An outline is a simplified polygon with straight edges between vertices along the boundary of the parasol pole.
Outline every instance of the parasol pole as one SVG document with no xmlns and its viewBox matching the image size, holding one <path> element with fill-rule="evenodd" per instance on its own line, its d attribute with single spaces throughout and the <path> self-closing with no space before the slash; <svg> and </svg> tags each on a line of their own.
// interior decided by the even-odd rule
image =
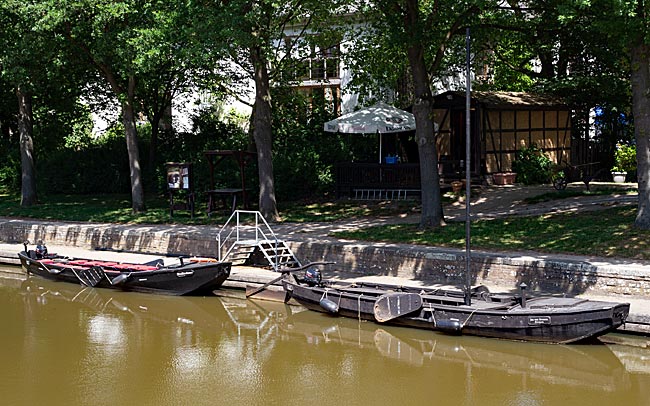
<svg viewBox="0 0 650 406">
<path fill-rule="evenodd" d="M 471 137 L 470 122 L 471 124 L 471 79 L 470 75 L 471 71 L 470 60 L 470 45 L 471 41 L 470 34 L 470 28 L 466 27 L 466 96 L 466 146 L 465 165 L 466 191 L 465 204 L 466 208 L 465 213 L 465 246 L 466 252 L 465 256 L 466 262 L 465 266 L 466 270 L 466 278 L 465 305 L 471 305 L 471 286 L 472 282 L 471 273 L 471 258 L 470 235 L 470 227 L 471 223 L 470 214 L 470 195 L 471 189 L 470 185 L 471 151 L 470 145 Z"/>
</svg>

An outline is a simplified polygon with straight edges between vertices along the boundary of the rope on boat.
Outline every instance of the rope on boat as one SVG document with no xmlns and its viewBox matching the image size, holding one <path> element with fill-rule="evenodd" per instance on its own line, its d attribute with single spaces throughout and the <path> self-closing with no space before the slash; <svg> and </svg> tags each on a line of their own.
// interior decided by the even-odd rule
<svg viewBox="0 0 650 406">
<path fill-rule="evenodd" d="M 72 266 L 63 266 L 63 269 L 57 272 L 53 272 L 50 268 L 48 268 L 46 264 L 42 262 L 38 262 L 38 264 L 44 268 L 47 272 L 51 274 L 54 273 L 54 274 L 58 274 L 67 269 L 71 270 L 75 275 L 78 279 L 79 277 L 78 275 Z"/>
<path fill-rule="evenodd" d="M 462 322 L 461 329 L 463 329 L 467 323 L 478 309 L 479 308 L 475 309 L 474 309 L 463 323 Z"/>
<path fill-rule="evenodd" d="M 432 305 L 432 303 L 428 303 L 429 305 L 429 309 L 431 312 L 431 316 L 434 328 L 437 324 L 435 318 L 435 311 Z"/>
<path fill-rule="evenodd" d="M 38 264 L 44 268 L 48 273 L 54 273 L 42 262 L 38 262 Z"/>
<path fill-rule="evenodd" d="M 319 301 L 320 306 L 330 313 L 337 314 L 340 308 L 340 304 L 342 299 L 342 292 L 338 291 L 339 294 L 338 303 L 334 303 L 333 301 L 328 298 L 329 294 L 329 288 L 324 287 L 323 292 Z"/>
<path fill-rule="evenodd" d="M 359 294 L 358 299 L 358 320 L 360 323 L 361 319 L 361 298 L 363 294 Z"/>
<path fill-rule="evenodd" d="M 437 327 L 437 323 L 435 317 L 435 310 L 432 305 L 431 303 L 428 303 L 429 307 L 428 307 L 431 312 L 431 319 L 434 327 Z M 474 309 L 460 326 L 461 331 L 466 325 L 478 309 Z"/>
<path fill-rule="evenodd" d="M 323 294 L 320 299 L 321 302 L 324 298 L 328 298 L 328 290 L 330 290 L 326 287 L 325 286 Z"/>
<path fill-rule="evenodd" d="M 75 268 L 70 267 L 69 269 L 72 271 L 77 278 L 84 286 L 88 286 L 87 284 L 82 281 L 84 280 L 82 280 L 74 269 Z M 64 267 L 64 269 L 68 269 L 66 268 Z"/>
<path fill-rule="evenodd" d="M 322 295 L 320 300 L 322 301 L 324 299 L 328 299 L 328 294 L 329 288 L 326 287 L 325 286 L 323 295 Z M 342 292 L 339 291 L 339 295 L 338 304 L 337 304 L 340 308 L 340 304 L 342 296 Z"/>
</svg>

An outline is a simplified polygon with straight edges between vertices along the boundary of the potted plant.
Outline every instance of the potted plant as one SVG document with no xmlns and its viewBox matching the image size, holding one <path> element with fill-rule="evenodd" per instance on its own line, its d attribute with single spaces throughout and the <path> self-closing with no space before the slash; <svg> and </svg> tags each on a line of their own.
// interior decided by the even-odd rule
<svg viewBox="0 0 650 406">
<path fill-rule="evenodd" d="M 499 172 L 493 174 L 493 178 L 494 184 L 499 185 L 513 185 L 515 182 L 517 173 L 513 172 Z"/>
<path fill-rule="evenodd" d="M 617 183 L 624 183 L 627 175 L 627 171 L 624 171 L 620 166 L 616 165 L 614 165 L 611 170 L 612 177 L 614 182 Z"/>
<path fill-rule="evenodd" d="M 625 145 L 617 144 L 614 160 L 614 164 L 611 170 L 614 183 L 624 183 L 628 172 L 636 171 L 636 147 L 633 145 Z"/>
</svg>

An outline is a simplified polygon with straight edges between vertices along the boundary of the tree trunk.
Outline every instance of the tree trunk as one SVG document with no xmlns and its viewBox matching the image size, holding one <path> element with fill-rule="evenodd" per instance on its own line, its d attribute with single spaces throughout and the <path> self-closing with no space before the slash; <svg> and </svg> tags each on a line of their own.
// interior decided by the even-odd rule
<svg viewBox="0 0 650 406">
<path fill-rule="evenodd" d="M 642 43 L 632 48 L 631 63 L 632 69 L 631 76 L 632 98 L 635 134 L 637 149 L 637 169 L 639 197 L 637 216 L 635 220 L 635 226 L 642 229 L 650 229 L 650 95 L 649 91 L 650 87 L 650 46 Z"/>
<path fill-rule="evenodd" d="M 271 102 L 269 78 L 266 61 L 260 48 L 256 49 L 251 49 L 251 58 L 255 71 L 254 78 L 256 90 L 253 124 L 253 133 L 257 151 L 259 182 L 259 210 L 267 221 L 279 221 L 279 215 L 277 209 L 274 186 L 274 181 L 272 155 L 272 141 Z"/>
<path fill-rule="evenodd" d="M 413 77 L 415 102 L 413 108 L 416 124 L 415 136 L 417 141 L 420 164 L 422 212 L 420 223 L 421 228 L 439 227 L 445 224 L 442 206 L 442 198 L 440 188 L 440 178 L 438 172 L 438 155 L 435 140 L 433 117 L 433 101 L 424 56 L 424 49 L 420 41 L 412 41 L 407 50 L 409 62 Z M 408 15 L 405 28 L 407 32 L 415 32 L 420 23 L 418 13 L 417 0 L 409 0 Z"/>
<path fill-rule="evenodd" d="M 18 87 L 16 93 L 19 107 L 18 122 L 20 141 L 21 163 L 21 207 L 28 207 L 37 203 L 36 178 L 34 159 L 33 134 L 33 124 L 32 103 L 31 94 Z"/>
<path fill-rule="evenodd" d="M 145 211 L 144 197 L 139 152 L 137 130 L 135 124 L 135 114 L 133 102 L 134 98 L 135 79 L 132 76 L 129 80 L 129 88 L 125 99 L 122 103 L 123 124 L 125 128 L 125 133 L 129 162 L 132 202 L 132 208 L 133 212 L 141 212 Z"/>
</svg>

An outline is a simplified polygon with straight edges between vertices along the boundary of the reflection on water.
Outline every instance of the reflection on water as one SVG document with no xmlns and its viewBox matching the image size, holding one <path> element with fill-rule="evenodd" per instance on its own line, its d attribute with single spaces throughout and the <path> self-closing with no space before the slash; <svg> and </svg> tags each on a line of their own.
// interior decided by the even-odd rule
<svg viewBox="0 0 650 406">
<path fill-rule="evenodd" d="M 4 367 L 0 373 L 2 403 L 11 405 L 114 404 L 168 405 L 239 404 L 353 404 L 548 405 L 577 405 L 648 404 L 650 375 L 643 367 L 644 350 L 620 346 L 562 346 L 512 342 L 470 337 L 458 337 L 337 318 L 276 303 L 212 297 L 167 297 L 89 288 L 31 278 L 25 280 L 0 278 L 0 314 L 3 322 L 0 349 Z"/>
<path fill-rule="evenodd" d="M 475 369 L 485 372 L 492 370 L 496 373 L 505 371 L 513 379 L 546 381 L 551 384 L 572 387 L 585 387 L 606 391 L 614 391 L 630 387 L 629 377 L 620 361 L 606 345 L 576 346 L 554 345 L 529 343 L 515 343 L 499 340 L 487 340 L 482 338 L 446 336 L 423 331 L 398 328 L 380 327 L 373 323 L 366 323 L 348 319 L 329 319 L 333 324 L 326 328 L 322 328 L 322 321 L 312 317 L 312 313 L 304 313 L 291 318 L 289 325 L 299 335 L 304 335 L 306 341 L 312 345 L 336 342 L 342 345 L 375 350 L 384 357 L 411 365 L 420 367 L 438 362 L 461 365 L 465 368 Z"/>
</svg>

